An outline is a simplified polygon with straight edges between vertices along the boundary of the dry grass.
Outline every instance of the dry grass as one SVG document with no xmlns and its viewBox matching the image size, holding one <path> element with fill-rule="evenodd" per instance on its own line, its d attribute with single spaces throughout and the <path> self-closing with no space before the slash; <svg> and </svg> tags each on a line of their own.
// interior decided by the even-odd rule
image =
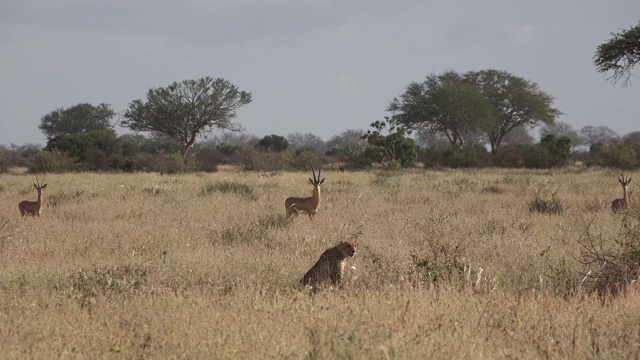
<svg viewBox="0 0 640 360">
<path fill-rule="evenodd" d="M 605 300 L 580 288 L 584 273 L 594 270 L 580 261 L 585 232 L 606 247 L 637 221 L 610 213 L 610 201 L 621 196 L 614 172 L 603 170 L 574 170 L 536 171 L 496 170 L 437 171 L 416 170 L 404 173 L 327 173 L 320 210 L 312 222 L 303 216 L 290 223 L 283 219 L 285 197 L 311 195 L 306 173 L 243 173 L 227 170 L 219 173 L 174 176 L 83 174 L 48 175 L 42 217 L 20 219 L 17 202 L 35 198 L 30 175 L 10 174 L 0 177 L 0 219 L 10 220 L 0 233 L 0 349 L 7 358 L 310 358 L 407 359 L 430 358 L 638 358 L 640 354 L 640 294 L 632 284 L 625 294 Z M 327 289 L 313 296 L 298 289 L 297 282 L 325 249 L 345 239 L 359 242 L 358 257 L 349 261 L 344 289 Z M 553 198 L 561 202 L 564 210 L 557 215 L 529 211 L 531 200 Z"/>
</svg>

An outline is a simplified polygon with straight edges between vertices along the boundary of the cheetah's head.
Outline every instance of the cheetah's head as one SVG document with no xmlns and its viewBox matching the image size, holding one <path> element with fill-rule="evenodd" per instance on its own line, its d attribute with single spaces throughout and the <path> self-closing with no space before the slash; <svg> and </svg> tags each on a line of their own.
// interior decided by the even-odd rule
<svg viewBox="0 0 640 360">
<path fill-rule="evenodd" d="M 354 257 L 356 253 L 357 245 L 356 243 L 344 242 L 341 243 L 342 249 L 342 254 L 344 258 L 353 257 Z"/>
</svg>

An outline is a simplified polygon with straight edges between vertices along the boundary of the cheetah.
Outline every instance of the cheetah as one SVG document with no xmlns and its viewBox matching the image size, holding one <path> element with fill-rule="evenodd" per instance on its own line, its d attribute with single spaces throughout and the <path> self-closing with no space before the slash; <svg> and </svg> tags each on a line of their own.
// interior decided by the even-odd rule
<svg viewBox="0 0 640 360">
<path fill-rule="evenodd" d="M 309 285 L 313 288 L 316 289 L 318 285 L 324 281 L 329 280 L 335 285 L 340 284 L 342 280 L 344 271 L 345 261 L 347 258 L 356 256 L 357 243 L 341 242 L 339 245 L 325 250 L 316 263 L 304 276 L 301 281 L 302 285 Z"/>
</svg>

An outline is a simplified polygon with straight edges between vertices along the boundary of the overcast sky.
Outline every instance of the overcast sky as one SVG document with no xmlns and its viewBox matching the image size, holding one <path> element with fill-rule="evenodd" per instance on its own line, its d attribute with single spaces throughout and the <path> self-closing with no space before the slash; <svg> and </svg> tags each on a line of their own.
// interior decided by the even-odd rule
<svg viewBox="0 0 640 360">
<path fill-rule="evenodd" d="M 124 111 L 131 100 L 144 99 L 149 88 L 206 76 L 224 78 L 253 95 L 253 102 L 238 111 L 237 121 L 250 133 L 261 137 L 273 133 L 285 136 L 291 132 L 314 133 L 325 140 L 348 129 L 367 129 L 370 123 L 387 115 L 384 108 L 413 81 L 422 81 L 427 74 L 453 70 L 460 72 L 493 68 L 506 71 L 538 83 L 540 88 L 556 98 L 555 106 L 565 113 L 559 120 L 573 125 L 578 130 L 585 125 L 606 125 L 621 134 L 640 130 L 640 78 L 630 87 L 609 84 L 595 69 L 592 60 L 596 47 L 609 38 L 611 33 L 637 25 L 640 18 L 640 0 L 552 0 L 522 1 L 449 0 L 443 1 L 385 0 L 0 0 L 0 144 L 47 143 L 38 127 L 41 117 L 54 109 L 82 103 L 110 103 L 115 111 Z"/>
</svg>

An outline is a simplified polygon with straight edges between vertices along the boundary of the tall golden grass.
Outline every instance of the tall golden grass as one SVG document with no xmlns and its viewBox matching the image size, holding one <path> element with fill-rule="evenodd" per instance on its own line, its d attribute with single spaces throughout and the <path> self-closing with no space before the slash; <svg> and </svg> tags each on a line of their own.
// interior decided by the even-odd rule
<svg viewBox="0 0 640 360">
<path fill-rule="evenodd" d="M 620 296 L 600 296 L 584 289 L 587 271 L 597 271 L 597 264 L 583 263 L 585 238 L 607 250 L 626 231 L 637 226 L 635 215 L 613 215 L 609 203 L 622 195 L 613 170 L 568 169 L 548 171 L 506 169 L 343 173 L 326 171 L 322 203 L 313 222 L 303 215 L 289 222 L 284 219 L 284 199 L 289 196 L 311 196 L 307 173 L 249 173 L 227 170 L 212 174 L 167 175 L 151 174 L 48 174 L 41 217 L 20 219 L 17 203 L 24 199 L 35 200 L 31 174 L 9 174 L 0 176 L 0 220 L 10 220 L 0 234 L 0 350 L 5 358 L 295 358 L 419 359 L 424 358 L 638 358 L 640 354 L 640 296 L 633 282 Z M 348 261 L 345 286 L 311 295 L 298 287 L 298 282 L 325 249 L 345 239 L 358 242 L 358 255 Z M 536 200 L 556 200 L 562 211 L 557 214 L 531 212 L 530 205 Z"/>
</svg>

